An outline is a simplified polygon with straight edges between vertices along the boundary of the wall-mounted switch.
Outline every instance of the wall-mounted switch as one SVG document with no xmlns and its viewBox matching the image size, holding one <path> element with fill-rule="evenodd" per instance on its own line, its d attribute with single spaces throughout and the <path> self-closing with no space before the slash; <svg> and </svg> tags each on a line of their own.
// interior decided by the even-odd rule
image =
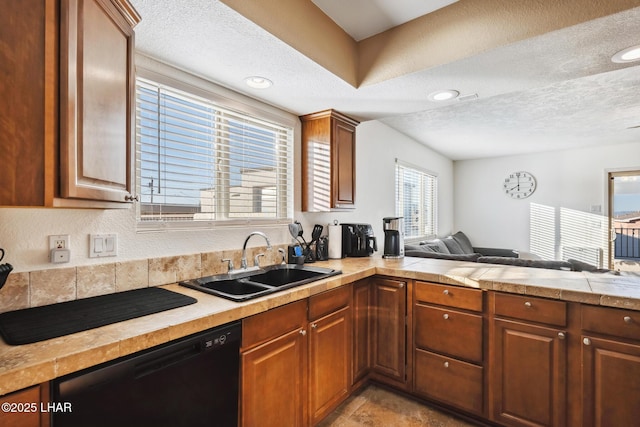
<svg viewBox="0 0 640 427">
<path fill-rule="evenodd" d="M 89 255 L 90 258 L 103 257 L 108 257 L 117 256 L 117 234 L 90 234 Z"/>
</svg>

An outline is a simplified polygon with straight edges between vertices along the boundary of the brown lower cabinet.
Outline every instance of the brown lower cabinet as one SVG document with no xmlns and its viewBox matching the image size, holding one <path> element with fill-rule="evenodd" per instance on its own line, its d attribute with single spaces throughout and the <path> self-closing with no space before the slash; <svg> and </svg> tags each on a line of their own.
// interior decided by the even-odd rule
<svg viewBox="0 0 640 427">
<path fill-rule="evenodd" d="M 243 322 L 243 345 L 241 351 L 240 426 L 300 426 L 313 425 L 320 421 L 350 394 L 352 379 L 352 347 L 351 286 L 345 286 L 247 318 Z"/>
<path fill-rule="evenodd" d="M 640 421 L 640 312 L 584 305 L 581 311 L 582 330 L 581 341 L 582 385 L 582 426 L 587 427 L 626 426 L 638 425 Z"/>
<path fill-rule="evenodd" d="M 374 277 L 371 281 L 371 310 L 370 314 L 371 328 L 371 370 L 375 378 L 383 382 L 401 386 L 405 384 L 407 379 L 406 373 L 407 369 L 406 351 L 407 345 L 407 281 L 378 277 Z"/>
<path fill-rule="evenodd" d="M 243 319 L 240 392 L 240 426 L 314 426 L 367 379 L 380 382 L 478 420 L 504 426 L 622 427 L 637 425 L 640 418 L 640 311 L 628 310 L 439 284 L 380 277 L 372 277 Z M 49 425 L 49 415 L 38 411 L 29 413 L 2 413 L 0 426 L 36 427 Z M 46 383 L 0 397 L 1 403 L 49 402 L 49 387 Z M 399 380 L 404 371 L 412 381 Z M 413 349 L 410 357 L 405 353 L 407 344 Z"/>
<path fill-rule="evenodd" d="M 490 334 L 491 355 L 490 360 L 492 374 L 489 380 L 492 398 L 490 402 L 492 420 L 508 426 L 566 426 L 567 355 L 566 326 L 567 319 L 565 302 L 525 296 L 494 293 L 492 296 L 494 317 Z"/>
<path fill-rule="evenodd" d="M 49 384 L 45 383 L 22 390 L 0 397 L 0 402 L 2 405 L 2 411 L 0 414 L 0 426 L 5 427 L 47 427 L 51 424 L 49 414 L 46 409 L 49 401 Z"/>
</svg>

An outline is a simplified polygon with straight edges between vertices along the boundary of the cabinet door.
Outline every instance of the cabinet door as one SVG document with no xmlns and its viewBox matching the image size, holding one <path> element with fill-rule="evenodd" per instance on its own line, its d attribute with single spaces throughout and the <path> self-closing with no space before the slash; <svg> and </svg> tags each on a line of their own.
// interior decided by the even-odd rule
<svg viewBox="0 0 640 427">
<path fill-rule="evenodd" d="M 305 329 L 296 329 L 242 354 L 241 359 L 241 425 L 249 427 L 256 426 L 272 426 L 276 427 L 287 426 L 301 426 L 306 425 L 306 395 L 307 379 L 306 374 L 307 342 Z"/>
<path fill-rule="evenodd" d="M 377 372 L 386 376 L 402 382 L 406 380 L 405 376 L 406 364 L 406 283 L 401 281 L 387 279 L 375 278 L 372 282 L 372 305 L 373 309 L 372 316 L 372 368 Z"/>
<path fill-rule="evenodd" d="M 133 118 L 134 75 L 133 70 L 134 36 L 132 27 L 110 0 L 63 0 L 61 10 L 61 85 L 60 92 L 61 104 L 60 139 L 61 197 L 106 201 L 125 202 L 125 197 L 131 194 L 131 166 L 132 160 L 131 145 Z"/>
<path fill-rule="evenodd" d="M 3 1 L 0 17 L 0 206 L 46 206 L 51 204 L 54 194 L 56 174 L 54 158 L 57 145 L 57 47 L 58 43 L 57 4 L 56 0 Z"/>
<path fill-rule="evenodd" d="M 354 384 L 367 375 L 370 365 L 370 320 L 371 298 L 371 289 L 369 280 L 363 280 L 354 284 L 353 290 L 353 378 Z"/>
<path fill-rule="evenodd" d="M 566 424 L 565 417 L 566 370 L 567 348 L 563 331 L 555 329 L 522 323 L 495 319 L 494 324 L 493 346 L 491 359 L 492 375 L 490 384 L 492 395 L 493 419 L 502 424 L 512 426 L 562 426 Z"/>
<path fill-rule="evenodd" d="M 49 414 L 45 411 L 41 411 L 41 406 L 46 408 L 49 402 L 49 388 L 48 384 L 42 384 L 0 397 L 0 401 L 3 409 L 0 418 L 0 425 L 3 427 L 45 427 L 50 425 Z"/>
<path fill-rule="evenodd" d="M 309 333 L 309 405 L 311 424 L 314 425 L 323 418 L 348 396 L 350 390 L 351 354 L 351 307 L 345 307 L 310 324 Z"/>
<path fill-rule="evenodd" d="M 332 126 L 333 139 L 332 144 L 332 162 L 333 166 L 332 175 L 333 198 L 332 203 L 332 207 L 339 208 L 353 208 L 355 204 L 355 126 L 338 119 L 332 119 Z"/>
<path fill-rule="evenodd" d="M 582 349 L 583 427 L 625 426 L 637 425 L 640 418 L 640 346 L 596 338 L 582 337 Z"/>
</svg>

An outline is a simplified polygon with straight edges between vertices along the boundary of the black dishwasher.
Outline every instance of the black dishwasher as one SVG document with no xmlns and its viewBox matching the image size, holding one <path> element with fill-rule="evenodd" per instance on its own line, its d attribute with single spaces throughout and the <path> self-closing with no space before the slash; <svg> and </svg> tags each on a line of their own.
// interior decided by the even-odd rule
<svg viewBox="0 0 640 427">
<path fill-rule="evenodd" d="M 202 426 L 238 426 L 239 351 L 241 335 L 241 322 L 234 322 L 95 367 L 53 380 L 52 401 L 69 407 L 70 411 L 53 412 L 52 417 L 52 427 L 171 426 L 195 427 Z"/>
</svg>

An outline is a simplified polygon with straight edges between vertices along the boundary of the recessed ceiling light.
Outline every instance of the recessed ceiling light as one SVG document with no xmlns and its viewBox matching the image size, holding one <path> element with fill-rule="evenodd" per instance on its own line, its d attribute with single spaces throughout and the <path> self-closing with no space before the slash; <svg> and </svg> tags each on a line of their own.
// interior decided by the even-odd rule
<svg viewBox="0 0 640 427">
<path fill-rule="evenodd" d="M 271 87 L 274 83 L 272 81 L 266 78 L 258 76 L 252 76 L 244 79 L 245 83 L 249 86 L 253 88 L 262 89 Z"/>
<path fill-rule="evenodd" d="M 459 96 L 459 92 L 455 90 L 441 90 L 432 93 L 428 95 L 428 99 L 432 101 L 444 101 L 453 99 Z"/>
<path fill-rule="evenodd" d="M 640 60 L 640 45 L 636 45 L 625 49 L 618 52 L 612 57 L 612 61 L 618 63 L 624 63 L 636 61 Z"/>
</svg>

